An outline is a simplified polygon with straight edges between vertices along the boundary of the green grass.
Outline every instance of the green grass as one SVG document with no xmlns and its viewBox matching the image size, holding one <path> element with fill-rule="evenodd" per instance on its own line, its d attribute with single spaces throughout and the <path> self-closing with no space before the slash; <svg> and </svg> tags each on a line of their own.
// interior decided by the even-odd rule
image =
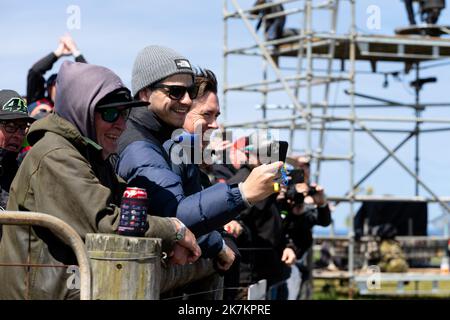
<svg viewBox="0 0 450 320">
<path fill-rule="evenodd" d="M 326 280 L 318 279 L 314 281 L 314 287 L 313 300 L 348 300 L 350 296 L 349 292 L 348 281 L 342 280 Z M 397 282 L 383 282 L 383 291 L 392 292 L 392 295 L 388 294 L 384 295 L 359 295 L 357 289 L 354 290 L 354 294 L 352 295 L 352 299 L 430 299 L 444 299 L 448 300 L 450 298 L 450 294 L 436 295 L 432 294 L 416 295 L 396 295 L 397 286 Z M 428 281 L 426 282 L 419 282 L 417 289 L 423 291 L 431 291 L 432 287 L 432 283 Z M 440 290 L 450 291 L 450 281 L 441 281 L 439 285 Z M 414 292 L 416 284 L 413 281 L 408 284 L 405 284 L 404 288 L 405 292 Z"/>
</svg>

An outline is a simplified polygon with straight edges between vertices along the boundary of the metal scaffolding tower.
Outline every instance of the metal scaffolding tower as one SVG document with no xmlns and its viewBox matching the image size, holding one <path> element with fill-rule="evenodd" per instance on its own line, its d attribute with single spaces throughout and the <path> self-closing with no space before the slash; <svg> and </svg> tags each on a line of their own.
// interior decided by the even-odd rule
<svg viewBox="0 0 450 320">
<path fill-rule="evenodd" d="M 345 161 L 349 163 L 348 186 L 342 194 L 329 196 L 332 201 L 349 203 L 350 218 L 349 233 L 349 261 L 348 265 L 350 277 L 354 275 L 354 235 L 353 231 L 354 203 L 368 199 L 376 201 L 396 200 L 400 198 L 380 196 L 358 196 L 356 192 L 358 187 L 390 158 L 396 161 L 415 181 L 415 196 L 401 198 L 407 201 L 423 201 L 436 202 L 450 214 L 449 200 L 438 196 L 419 176 L 419 135 L 427 132 L 450 131 L 450 118 L 423 118 L 422 113 L 426 108 L 450 105 L 450 103 L 423 104 L 420 100 L 420 92 L 424 83 L 420 77 L 421 63 L 450 58 L 450 39 L 424 36 L 386 35 L 365 35 L 357 32 L 355 8 L 355 0 L 277 0 L 253 7 L 249 0 L 224 0 L 223 14 L 224 32 L 223 106 L 227 128 L 275 128 L 289 131 L 290 152 L 295 151 L 297 131 L 305 134 L 305 153 L 315 161 L 316 169 L 314 180 L 319 183 L 321 166 L 324 161 Z M 369 61 L 374 73 L 378 62 L 390 62 L 401 63 L 407 72 L 415 70 L 415 103 L 407 104 L 356 92 L 356 61 Z M 251 23 L 258 18 L 254 11 L 281 5 L 290 6 L 285 11 L 268 14 L 263 17 L 263 26 L 269 20 L 283 15 L 298 22 L 298 29 L 278 39 L 266 40 L 258 35 Z M 229 95 L 238 92 L 259 93 L 262 120 L 233 123 L 227 121 Z M 355 135 L 363 131 L 386 152 L 385 156 L 359 180 L 355 180 Z M 261 80 L 238 84 L 230 83 L 230 73 L 246 73 L 246 69 L 233 67 L 231 59 L 235 56 L 252 57 L 261 61 L 260 75 L 254 74 L 255 79 L 261 76 Z M 337 155 L 325 153 L 324 143 L 327 133 L 337 131 L 348 132 L 349 150 Z M 357 115 L 356 109 L 363 108 L 390 107 L 405 107 L 414 110 L 414 117 Z M 397 155 L 397 151 L 414 137 L 415 143 L 414 169 L 410 169 Z M 348 104 L 331 105 L 329 101 L 332 85 L 347 84 Z M 405 139 L 394 148 L 390 148 L 377 133 L 405 133 Z M 314 14 L 319 11 L 329 17 L 327 31 L 319 31 L 313 26 Z M 380 129 L 369 126 L 373 123 L 409 123 L 414 125 L 414 129 Z M 285 106 L 268 104 L 270 94 L 284 92 L 290 102 Z M 253 39 L 244 45 L 230 48 L 231 40 L 239 39 L 245 30 Z M 270 109 L 284 110 L 288 115 L 278 118 L 270 118 L 266 115 Z M 290 69 L 290 73 L 280 65 L 283 59 L 295 60 L 296 67 Z M 355 103 L 355 98 L 369 99 L 378 103 L 363 105 Z M 447 125 L 443 128 L 421 129 L 425 123 Z M 314 89 L 319 87 L 323 89 L 321 101 L 315 101 Z M 346 22 L 345 32 L 339 32 L 338 17 Z M 335 115 L 329 110 L 346 109 L 348 115 Z M 427 192 L 428 198 L 419 195 L 419 186 Z M 341 70 L 334 70 L 335 63 L 341 61 Z M 241 29 L 230 27 L 237 20 Z M 312 138 L 314 132 L 318 133 L 316 141 Z M 242 7 L 239 2 L 246 2 L 246 8 Z M 317 67 L 319 60 L 323 68 Z"/>
</svg>

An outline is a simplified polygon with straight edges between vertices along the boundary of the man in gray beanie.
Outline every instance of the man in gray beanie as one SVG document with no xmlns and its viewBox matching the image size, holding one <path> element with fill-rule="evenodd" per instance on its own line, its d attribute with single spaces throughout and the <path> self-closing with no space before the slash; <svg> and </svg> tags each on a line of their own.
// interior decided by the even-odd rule
<svg viewBox="0 0 450 320">
<path fill-rule="evenodd" d="M 152 105 L 151 109 L 156 115 L 162 121 L 175 129 L 182 127 L 186 113 L 189 111 L 192 101 L 196 97 L 195 87 L 193 83 L 193 71 L 190 62 L 185 58 L 173 50 L 168 48 L 157 46 L 148 46 L 140 52 L 135 61 L 132 73 L 132 88 L 133 96 L 140 100 L 149 101 Z M 153 95 L 149 92 L 156 92 Z"/>
<path fill-rule="evenodd" d="M 127 129 L 119 140 L 119 149 L 120 157 L 117 167 L 119 175 L 125 179 L 130 186 L 145 188 L 149 196 L 149 207 L 154 215 L 174 216 L 181 220 L 197 237 L 202 236 L 198 241 L 204 257 L 216 258 L 216 267 L 223 271 L 228 269 L 234 261 L 235 256 L 232 250 L 226 246 L 220 234 L 216 231 L 230 221 L 242 210 L 253 203 L 265 198 L 273 193 L 273 182 L 281 163 L 277 163 L 256 169 L 246 182 L 239 186 L 229 186 L 225 184 L 218 184 L 203 190 L 194 190 L 191 185 L 196 185 L 196 181 L 192 181 L 190 172 L 177 172 L 173 170 L 172 162 L 167 151 L 167 145 L 175 142 L 171 140 L 173 131 L 182 128 L 187 113 L 196 97 L 196 88 L 193 81 L 194 72 L 188 59 L 171 49 L 159 46 L 149 46 L 140 51 L 135 61 L 132 73 L 132 93 L 135 98 L 151 104 L 146 108 L 133 108 L 127 123 Z"/>
</svg>

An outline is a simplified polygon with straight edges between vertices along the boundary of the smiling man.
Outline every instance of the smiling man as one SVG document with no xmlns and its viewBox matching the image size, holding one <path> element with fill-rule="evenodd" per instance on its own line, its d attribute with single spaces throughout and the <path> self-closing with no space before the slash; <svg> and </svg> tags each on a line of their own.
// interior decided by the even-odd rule
<svg viewBox="0 0 450 320">
<path fill-rule="evenodd" d="M 220 254 L 229 251 L 221 236 L 216 230 L 231 220 L 243 209 L 255 202 L 265 198 L 274 192 L 273 182 L 282 163 L 276 163 L 260 167 L 240 186 L 231 186 L 220 184 L 201 190 L 190 189 L 189 175 L 174 171 L 172 167 L 173 162 L 166 150 L 167 143 L 174 143 L 171 139 L 174 131 L 183 127 L 187 113 L 197 95 L 197 88 L 194 83 L 194 74 L 190 62 L 184 57 L 170 48 L 152 45 L 146 47 L 139 52 L 135 60 L 132 73 L 132 93 L 135 98 L 149 103 L 149 107 L 133 109 L 127 122 L 127 129 L 119 140 L 120 157 L 117 168 L 119 174 L 131 186 L 145 188 L 149 197 L 149 208 L 153 214 L 178 218 L 199 237 L 199 244 L 202 249 L 203 257 L 218 259 L 217 267 L 224 270 L 229 268 L 235 256 Z"/>
<path fill-rule="evenodd" d="M 211 70 L 199 68 L 195 78 L 195 84 L 197 88 L 197 97 L 193 102 L 192 106 L 185 119 L 183 127 L 186 131 L 192 134 L 201 132 L 202 136 L 202 143 L 204 148 L 209 143 L 212 132 L 219 128 L 217 119 L 220 115 L 220 109 L 217 88 L 217 80 L 215 75 Z"/>
<path fill-rule="evenodd" d="M 0 93 L 0 183 L 1 187 L 0 192 L 0 210 L 6 209 L 6 203 L 8 199 L 8 194 L 11 183 L 17 171 L 18 167 L 17 157 L 29 125 L 34 119 L 28 116 L 26 104 L 19 94 L 12 90 L 1 90 Z"/>
<path fill-rule="evenodd" d="M 197 91 L 193 79 L 194 73 L 189 61 L 184 57 L 170 48 L 158 46 L 148 46 L 139 53 L 134 64 L 132 78 L 133 96 L 139 100 L 149 103 L 148 108 L 139 108 L 131 111 L 127 124 L 127 129 L 119 140 L 120 159 L 118 165 L 118 173 L 132 186 L 145 188 L 149 196 L 150 209 L 154 214 L 164 216 L 176 216 L 190 228 L 194 228 L 197 236 L 206 235 L 198 240 L 205 257 L 214 258 L 223 248 L 223 240 L 218 232 L 208 233 L 214 229 L 203 226 L 206 219 L 202 215 L 198 198 L 184 198 L 189 195 L 180 176 L 171 170 L 171 162 L 163 144 L 171 140 L 173 132 L 182 127 L 186 116 L 191 107 Z"/>
</svg>

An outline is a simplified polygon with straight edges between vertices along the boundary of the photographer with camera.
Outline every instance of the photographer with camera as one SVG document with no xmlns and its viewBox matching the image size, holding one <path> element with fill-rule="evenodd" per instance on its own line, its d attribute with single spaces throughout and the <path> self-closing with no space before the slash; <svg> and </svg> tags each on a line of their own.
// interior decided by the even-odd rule
<svg viewBox="0 0 450 320">
<path fill-rule="evenodd" d="M 301 156 L 296 159 L 296 168 L 290 172 L 291 179 L 287 187 L 282 189 L 277 199 L 281 212 L 284 217 L 283 222 L 284 231 L 293 242 L 296 248 L 296 255 L 299 259 L 296 264 L 301 274 L 301 280 L 299 296 L 303 296 L 304 290 L 312 278 L 312 267 L 308 267 L 312 263 L 308 261 L 308 252 L 313 243 L 313 226 L 318 225 L 325 227 L 331 225 L 331 211 L 322 187 L 310 182 L 310 158 Z"/>
</svg>

